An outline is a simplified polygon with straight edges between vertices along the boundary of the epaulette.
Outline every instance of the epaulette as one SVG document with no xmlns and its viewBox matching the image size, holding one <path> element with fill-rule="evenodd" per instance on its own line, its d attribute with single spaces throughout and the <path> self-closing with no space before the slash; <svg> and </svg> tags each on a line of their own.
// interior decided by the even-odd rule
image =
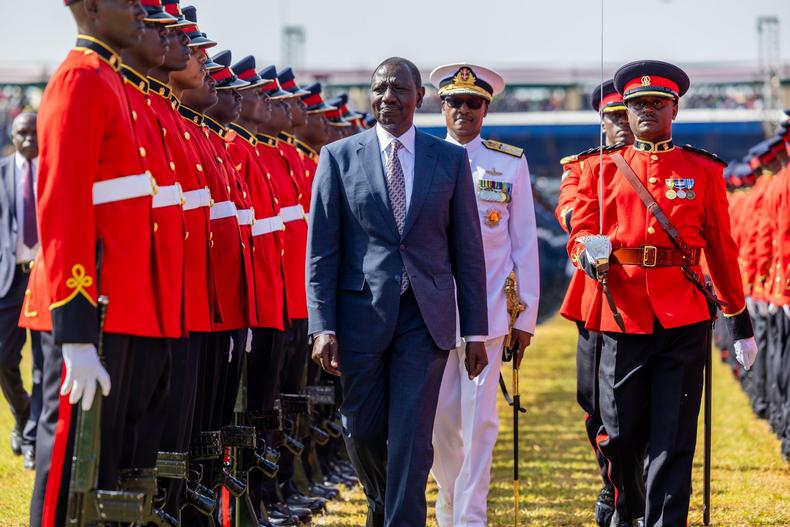
<svg viewBox="0 0 790 527">
<path fill-rule="evenodd" d="M 500 142 L 492 140 L 482 140 L 482 144 L 487 148 L 491 150 L 497 151 L 516 157 L 521 157 L 524 153 L 524 149 L 510 145 Z"/>
<path fill-rule="evenodd" d="M 564 157 L 560 160 L 560 164 L 563 165 L 573 162 L 580 161 L 591 156 L 599 154 L 600 147 L 596 146 L 574 155 Z M 621 142 L 611 145 L 604 145 L 602 149 L 604 153 L 610 153 L 626 146 L 626 144 Z"/>
<path fill-rule="evenodd" d="M 682 149 L 705 157 L 719 163 L 725 167 L 729 164 L 715 154 L 699 148 L 694 147 L 688 144 L 680 146 Z"/>
</svg>

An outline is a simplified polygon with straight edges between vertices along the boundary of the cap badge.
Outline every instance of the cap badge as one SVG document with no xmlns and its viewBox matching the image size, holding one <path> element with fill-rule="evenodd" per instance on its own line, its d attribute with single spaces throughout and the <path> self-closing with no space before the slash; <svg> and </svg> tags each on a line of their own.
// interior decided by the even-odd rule
<svg viewBox="0 0 790 527">
<path fill-rule="evenodd" d="M 641 82 L 642 86 L 650 86 L 651 84 L 651 77 L 646 75 L 641 77 Z"/>
<path fill-rule="evenodd" d="M 453 79 L 453 84 L 457 85 L 461 85 L 474 86 L 476 81 L 476 77 L 470 68 L 466 67 L 462 67 L 457 73 Z"/>
</svg>

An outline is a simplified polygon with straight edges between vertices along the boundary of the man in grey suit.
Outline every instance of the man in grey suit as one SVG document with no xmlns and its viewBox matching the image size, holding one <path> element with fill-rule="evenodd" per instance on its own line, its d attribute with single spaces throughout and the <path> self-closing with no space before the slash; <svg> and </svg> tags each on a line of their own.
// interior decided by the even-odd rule
<svg viewBox="0 0 790 527">
<path fill-rule="evenodd" d="M 468 339 L 466 363 L 470 378 L 478 376 L 488 363 L 483 342 L 487 333 L 485 260 L 469 163 L 465 150 L 415 129 L 412 118 L 425 93 L 418 69 L 408 60 L 396 57 L 385 60 L 374 72 L 370 90 L 371 107 L 378 123 L 374 128 L 323 147 L 314 182 L 308 240 L 308 288 L 309 330 L 314 339 L 313 358 L 329 373 L 340 376 L 343 398 L 341 409 L 348 452 L 363 485 L 368 501 L 367 527 L 424 526 L 426 521 L 425 489 L 432 458 L 431 438 L 439 389 L 449 350 L 456 346 L 456 290 L 461 334 Z"/>
<path fill-rule="evenodd" d="M 24 455 L 24 466 L 28 469 L 34 469 L 36 429 L 41 407 L 41 368 L 43 361 L 39 332 L 32 332 L 33 374 L 33 393 L 30 397 L 24 389 L 20 370 L 21 354 L 26 338 L 26 331 L 18 326 L 31 266 L 38 250 L 35 196 L 35 182 L 38 152 L 36 133 L 36 113 L 21 113 L 12 123 L 12 139 L 16 152 L 0 160 L 0 388 L 10 407 L 16 423 L 11 435 L 11 448 L 15 455 Z"/>
</svg>

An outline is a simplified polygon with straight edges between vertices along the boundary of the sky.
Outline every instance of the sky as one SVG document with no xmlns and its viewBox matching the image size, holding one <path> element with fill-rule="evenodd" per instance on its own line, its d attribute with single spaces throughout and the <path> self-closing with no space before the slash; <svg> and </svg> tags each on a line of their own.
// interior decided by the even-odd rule
<svg viewBox="0 0 790 527">
<path fill-rule="evenodd" d="M 757 17 L 768 15 L 780 18 L 781 60 L 790 63 L 790 0 L 528 0 L 457 0 L 449 3 L 432 0 L 399 0 L 392 2 L 373 0 L 183 0 L 197 6 L 200 28 L 220 44 L 215 50 L 231 49 L 236 57 L 254 53 L 260 63 L 282 63 L 281 34 L 283 26 L 303 26 L 306 36 L 303 68 L 371 68 L 390 55 L 400 55 L 411 59 L 425 70 L 447 62 L 468 61 L 492 66 L 549 65 L 564 68 L 598 65 L 601 57 L 601 1 L 604 9 L 604 56 L 606 63 L 622 63 L 641 58 L 654 58 L 680 63 L 720 61 L 758 61 Z M 10 0 L 0 0 L 0 66 L 28 63 L 55 66 L 73 43 L 76 29 L 62 0 L 28 0 L 13 3 L 12 17 Z"/>
</svg>

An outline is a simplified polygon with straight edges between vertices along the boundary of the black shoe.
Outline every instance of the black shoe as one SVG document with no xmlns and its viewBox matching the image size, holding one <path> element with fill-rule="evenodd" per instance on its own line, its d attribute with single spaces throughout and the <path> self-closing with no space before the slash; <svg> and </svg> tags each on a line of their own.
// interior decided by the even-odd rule
<svg viewBox="0 0 790 527">
<path fill-rule="evenodd" d="M 644 523 L 643 519 L 625 520 L 620 520 L 615 516 L 612 520 L 610 527 L 644 527 Z"/>
<path fill-rule="evenodd" d="M 312 513 L 308 508 L 290 507 L 283 503 L 276 503 L 267 506 L 269 516 L 270 520 L 281 519 L 290 519 L 296 521 L 298 525 L 300 523 L 310 523 L 312 520 Z"/>
<path fill-rule="evenodd" d="M 310 510 L 314 515 L 326 509 L 326 500 L 318 497 L 309 497 L 297 492 L 286 498 L 286 504 L 290 507 L 302 507 Z"/>
<path fill-rule="evenodd" d="M 324 485 L 316 483 L 310 483 L 308 487 L 310 495 L 318 497 L 329 500 L 337 498 L 339 495 L 339 491 L 336 487 L 332 486 Z"/>
<path fill-rule="evenodd" d="M 644 518 L 639 518 L 637 521 L 637 527 L 645 527 L 645 523 Z"/>
<path fill-rule="evenodd" d="M 11 432 L 10 437 L 10 444 L 13 455 L 20 456 L 22 453 L 22 436 L 21 432 L 18 427 L 14 427 Z"/>
<path fill-rule="evenodd" d="M 25 470 L 35 470 L 35 452 L 33 448 L 29 447 L 24 449 L 23 453 L 24 465 L 23 465 Z"/>
<path fill-rule="evenodd" d="M 595 520 L 598 527 L 608 527 L 610 524 L 615 511 L 614 502 L 614 496 L 613 489 L 608 486 L 603 486 L 595 503 Z"/>
</svg>

